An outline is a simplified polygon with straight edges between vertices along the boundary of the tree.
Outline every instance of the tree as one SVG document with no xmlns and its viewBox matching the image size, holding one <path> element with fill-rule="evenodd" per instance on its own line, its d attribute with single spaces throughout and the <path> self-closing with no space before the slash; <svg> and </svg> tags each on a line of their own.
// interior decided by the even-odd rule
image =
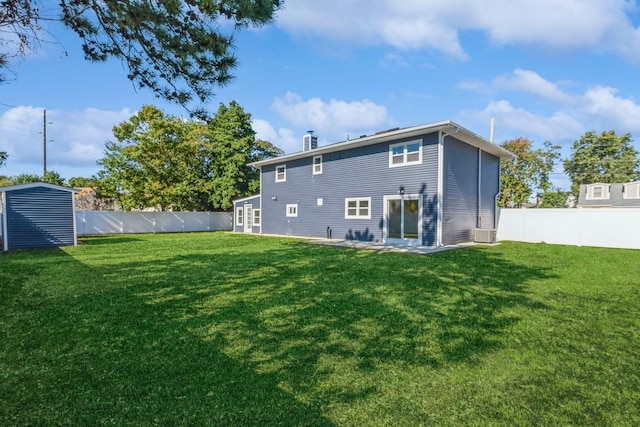
<svg viewBox="0 0 640 427">
<path fill-rule="evenodd" d="M 0 151 L 0 167 L 4 166 L 8 157 L 7 153 L 5 152 Z"/>
<path fill-rule="evenodd" d="M 215 160 L 211 183 L 214 190 L 211 196 L 211 201 L 216 208 L 228 209 L 233 206 L 232 200 L 238 197 L 251 195 L 259 190 L 259 172 L 254 168 L 247 167 L 247 163 L 262 160 L 283 154 L 283 152 L 267 141 L 255 140 L 255 133 L 251 127 L 250 114 L 247 113 L 233 100 L 228 107 L 221 103 L 216 114 L 208 124 L 211 151 L 210 158 Z"/>
<path fill-rule="evenodd" d="M 276 11 L 283 6 L 284 0 L 137 0 L 123 1 L 59 0 L 59 9 L 39 8 L 39 0 L 2 0 L 0 4 L 0 35 L 0 44 L 16 46 L 13 51 L 0 54 L 0 68 L 6 67 L 12 57 L 24 55 L 26 51 L 37 49 L 42 39 L 39 21 L 48 20 L 60 21 L 82 39 L 85 58 L 91 61 L 105 61 L 111 57 L 121 60 L 128 70 L 128 78 L 140 88 L 148 87 L 159 97 L 178 103 L 186 107 L 195 100 L 204 102 L 213 95 L 211 87 L 226 85 L 232 77 L 231 71 L 237 64 L 233 51 L 234 32 L 247 26 L 261 26 L 272 22 Z M 189 110 L 195 114 L 204 114 L 203 110 Z M 225 34 L 223 28 L 232 28 Z"/>
<path fill-rule="evenodd" d="M 616 135 L 616 131 L 610 130 L 597 135 L 594 131 L 587 132 L 578 140 L 574 141 L 570 158 L 564 161 L 564 170 L 570 178 L 572 183 L 571 189 L 574 195 L 578 195 L 581 184 L 598 183 L 621 183 L 633 181 L 640 178 L 640 159 L 638 159 L 638 152 L 632 145 L 631 135 L 627 133 L 621 136 Z"/>
<path fill-rule="evenodd" d="M 531 140 L 520 137 L 515 139 L 504 142 L 501 146 L 516 155 L 515 159 L 503 161 L 501 165 L 501 190 L 498 202 L 499 207 L 509 207 L 520 206 L 527 202 L 536 188 L 540 189 L 544 192 L 548 192 L 552 188 L 549 176 L 553 169 L 556 162 L 559 158 L 559 146 L 552 145 L 549 141 L 545 142 L 543 149 L 534 149 Z"/>
<path fill-rule="evenodd" d="M 55 185 L 65 186 L 65 182 L 64 178 L 62 178 L 58 172 L 52 171 L 47 171 L 43 179 L 43 177 L 39 175 L 33 174 L 24 173 L 10 178 L 10 185 L 19 185 L 37 182 L 43 182 Z"/>
<path fill-rule="evenodd" d="M 68 183 L 69 186 L 74 188 L 85 187 L 97 187 L 98 183 L 98 179 L 95 177 L 88 178 L 84 177 L 71 177 L 73 178 L 69 178 Z"/>
<path fill-rule="evenodd" d="M 210 122 L 190 121 L 165 114 L 155 106 L 143 106 L 139 113 L 113 128 L 117 142 L 107 142 L 105 155 L 98 163 L 104 168 L 97 174 L 100 181 L 98 190 L 101 195 L 115 197 L 124 209 L 139 209 L 156 206 L 162 210 L 198 210 L 229 209 L 232 205 L 232 199 L 250 195 L 259 185 L 259 175 L 245 164 L 282 153 L 269 142 L 255 141 L 255 134 L 250 125 L 250 115 L 245 113 L 237 103 L 232 102 L 229 108 L 221 104 L 218 112 Z"/>
</svg>

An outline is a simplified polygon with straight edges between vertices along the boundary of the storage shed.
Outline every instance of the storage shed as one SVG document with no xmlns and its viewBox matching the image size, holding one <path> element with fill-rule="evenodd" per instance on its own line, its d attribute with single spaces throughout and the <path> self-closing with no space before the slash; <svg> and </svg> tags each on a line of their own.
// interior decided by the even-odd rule
<svg viewBox="0 0 640 427">
<path fill-rule="evenodd" d="M 2 232 L 2 246 L 3 250 L 65 246 L 77 244 L 77 239 L 75 223 L 75 200 L 74 195 L 78 190 L 71 188 L 44 183 L 31 183 L 27 184 L 5 187 L 0 187 L 2 214 L 1 228 Z"/>
</svg>

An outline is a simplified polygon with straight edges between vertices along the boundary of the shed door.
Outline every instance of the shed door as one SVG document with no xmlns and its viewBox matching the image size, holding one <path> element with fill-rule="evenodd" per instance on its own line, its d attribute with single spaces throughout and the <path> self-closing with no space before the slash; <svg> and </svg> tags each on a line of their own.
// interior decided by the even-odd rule
<svg viewBox="0 0 640 427">
<path fill-rule="evenodd" d="M 245 204 L 244 207 L 244 232 L 247 233 L 252 233 L 253 223 L 253 212 L 252 205 L 250 204 Z"/>
</svg>

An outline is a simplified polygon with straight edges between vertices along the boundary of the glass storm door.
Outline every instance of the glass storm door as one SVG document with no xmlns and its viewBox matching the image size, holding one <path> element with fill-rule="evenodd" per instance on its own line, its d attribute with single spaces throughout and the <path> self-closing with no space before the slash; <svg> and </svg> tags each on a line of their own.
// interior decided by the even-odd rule
<svg viewBox="0 0 640 427">
<path fill-rule="evenodd" d="M 395 244 L 420 245 L 420 226 L 419 222 L 420 212 L 420 200 L 418 196 L 385 196 L 386 242 Z"/>
<path fill-rule="evenodd" d="M 244 232 L 247 233 L 252 233 L 253 221 L 253 215 L 252 205 L 248 204 L 244 204 Z"/>
</svg>

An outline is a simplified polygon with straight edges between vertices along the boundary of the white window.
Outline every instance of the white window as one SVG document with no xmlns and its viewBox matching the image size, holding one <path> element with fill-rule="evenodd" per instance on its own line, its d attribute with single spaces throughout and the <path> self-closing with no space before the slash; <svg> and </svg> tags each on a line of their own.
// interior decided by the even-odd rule
<svg viewBox="0 0 640 427">
<path fill-rule="evenodd" d="M 323 206 L 323 198 L 319 197 L 321 198 L 317 198 L 317 206 Z"/>
<path fill-rule="evenodd" d="M 261 210 L 259 209 L 254 209 L 253 212 L 253 225 L 256 226 L 260 226 L 261 224 Z"/>
<path fill-rule="evenodd" d="M 367 198 L 349 198 L 345 199 L 345 219 L 371 219 L 371 197 Z"/>
<path fill-rule="evenodd" d="M 243 219 L 244 215 L 243 208 L 239 207 L 236 211 L 236 225 L 241 226 L 243 225 Z"/>
<path fill-rule="evenodd" d="M 391 144 L 389 150 L 389 167 L 406 166 L 404 165 L 418 164 L 422 163 L 422 140 L 412 140 L 414 141 L 402 142 L 404 143 Z"/>
<path fill-rule="evenodd" d="M 320 174 L 322 174 L 322 155 L 318 155 L 313 157 L 313 175 Z"/>
<path fill-rule="evenodd" d="M 609 185 L 601 184 L 594 185 L 587 185 L 586 192 L 586 200 L 604 200 L 609 199 Z"/>
<path fill-rule="evenodd" d="M 298 215 L 298 204 L 287 204 L 286 207 L 286 216 L 289 217 L 297 217 Z"/>
<path fill-rule="evenodd" d="M 634 183 L 629 183 L 624 185 L 624 191 L 623 189 L 624 195 L 624 199 L 636 199 L 640 198 L 640 182 L 632 182 Z"/>
<path fill-rule="evenodd" d="M 278 182 L 285 182 L 286 180 L 286 166 L 284 165 L 279 165 L 281 166 L 276 166 L 276 170 L 275 181 Z"/>
</svg>

